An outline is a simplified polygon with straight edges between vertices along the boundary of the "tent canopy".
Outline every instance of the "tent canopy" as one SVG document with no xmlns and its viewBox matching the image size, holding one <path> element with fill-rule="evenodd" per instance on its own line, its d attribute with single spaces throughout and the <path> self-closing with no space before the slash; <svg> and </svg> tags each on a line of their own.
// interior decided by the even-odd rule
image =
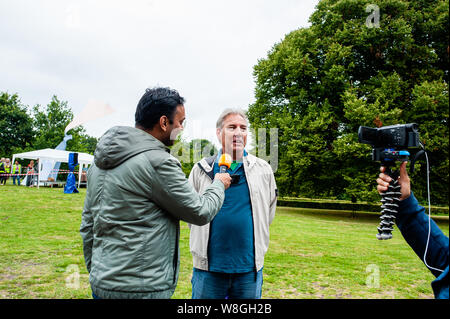
<svg viewBox="0 0 450 319">
<path fill-rule="evenodd" d="M 14 163 L 16 158 L 27 159 L 40 160 L 40 164 L 38 167 L 38 181 L 37 185 L 38 189 L 41 181 L 41 175 L 42 165 L 41 161 L 61 162 L 68 163 L 69 161 L 69 153 L 78 153 L 79 173 L 78 183 L 78 187 L 80 186 L 83 167 L 86 166 L 86 167 L 93 163 L 94 159 L 94 156 L 86 153 L 77 152 L 71 151 L 59 150 L 47 148 L 47 149 L 36 150 L 34 151 L 14 154 L 12 163 Z"/>
<path fill-rule="evenodd" d="M 78 162 L 81 164 L 92 164 L 95 156 L 85 153 L 71 151 L 57 150 L 48 148 L 44 149 L 27 152 L 16 154 L 13 155 L 13 161 L 15 157 L 16 158 L 27 159 L 31 159 L 35 160 L 37 159 L 48 160 L 52 160 L 56 162 L 63 162 L 68 163 L 69 155 L 71 153 L 78 153 Z"/>
</svg>

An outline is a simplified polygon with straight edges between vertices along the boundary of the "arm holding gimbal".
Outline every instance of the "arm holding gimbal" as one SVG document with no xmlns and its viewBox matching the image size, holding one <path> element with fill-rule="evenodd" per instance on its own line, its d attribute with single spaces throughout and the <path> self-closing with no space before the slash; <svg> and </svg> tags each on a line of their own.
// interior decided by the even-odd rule
<svg viewBox="0 0 450 319">
<path fill-rule="evenodd" d="M 358 136 L 359 142 L 372 145 L 372 160 L 381 162 L 381 166 L 385 167 L 385 173 L 391 177 L 391 180 L 387 190 L 381 194 L 382 209 L 380 218 L 381 220 L 376 237 L 380 240 L 384 240 L 392 238 L 393 225 L 398 214 L 399 203 L 401 195 L 401 187 L 398 181 L 399 174 L 399 170 L 393 170 L 397 162 L 404 162 L 409 160 L 410 153 L 408 149 L 420 147 L 418 127 L 414 122 L 409 124 L 396 125 L 379 128 L 359 127 Z M 421 150 L 416 155 L 411 162 L 411 171 L 414 171 L 414 164 L 418 156 L 422 154 Z"/>
</svg>

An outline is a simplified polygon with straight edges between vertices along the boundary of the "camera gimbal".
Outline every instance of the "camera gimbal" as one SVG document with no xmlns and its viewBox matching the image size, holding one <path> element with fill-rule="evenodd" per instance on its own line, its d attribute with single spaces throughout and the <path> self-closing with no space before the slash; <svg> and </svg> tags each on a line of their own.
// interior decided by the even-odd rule
<svg viewBox="0 0 450 319">
<path fill-rule="evenodd" d="M 358 136 L 359 142 L 372 145 L 372 160 L 381 162 L 381 166 L 385 167 L 385 174 L 389 175 L 392 179 L 388 188 L 381 196 L 382 209 L 380 218 L 381 220 L 378 230 L 377 239 L 382 240 L 391 239 L 393 228 L 398 211 L 401 194 L 398 180 L 399 174 L 398 170 L 392 170 L 398 162 L 408 161 L 410 156 L 408 149 L 412 148 L 423 147 L 419 141 L 419 134 L 417 130 L 418 126 L 414 123 L 408 124 L 396 125 L 379 128 L 372 128 L 361 126 L 359 127 Z M 411 172 L 414 172 L 414 165 L 417 158 L 425 152 L 421 149 L 413 158 L 411 162 Z"/>
</svg>

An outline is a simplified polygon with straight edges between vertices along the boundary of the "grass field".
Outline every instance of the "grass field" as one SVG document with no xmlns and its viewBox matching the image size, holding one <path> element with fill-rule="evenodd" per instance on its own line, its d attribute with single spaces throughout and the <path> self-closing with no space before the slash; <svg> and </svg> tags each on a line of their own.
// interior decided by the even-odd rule
<svg viewBox="0 0 450 319">
<path fill-rule="evenodd" d="M 392 241 L 378 241 L 375 236 L 378 219 L 371 214 L 355 215 L 294 208 L 278 208 L 271 230 L 270 247 L 265 259 L 264 274 L 263 298 L 385 298 L 389 299 L 408 298 L 433 298 L 430 282 L 435 279 L 405 242 L 396 228 Z M 85 189 L 81 189 L 79 194 L 64 194 L 62 189 L 16 187 L 0 185 L 0 298 L 91 298 L 87 272 L 84 265 L 81 239 L 79 232 Z M 181 265 L 179 281 L 173 298 L 191 298 L 190 280 L 192 269 L 192 262 L 189 250 L 189 233 L 187 225 L 183 221 L 181 229 Z M 438 222 L 448 237 L 448 220 Z"/>
</svg>

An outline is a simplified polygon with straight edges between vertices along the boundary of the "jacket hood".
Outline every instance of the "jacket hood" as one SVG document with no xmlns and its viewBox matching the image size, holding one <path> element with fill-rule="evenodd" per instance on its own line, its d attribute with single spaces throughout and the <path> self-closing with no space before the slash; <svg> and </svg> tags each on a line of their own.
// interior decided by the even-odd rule
<svg viewBox="0 0 450 319">
<path fill-rule="evenodd" d="M 169 152 L 169 150 L 163 143 L 143 130 L 132 127 L 122 126 L 115 126 L 106 131 L 99 141 L 94 154 L 94 164 L 101 169 L 111 169 L 116 167 L 130 158 L 143 152 L 154 149 L 158 149 Z"/>
</svg>

